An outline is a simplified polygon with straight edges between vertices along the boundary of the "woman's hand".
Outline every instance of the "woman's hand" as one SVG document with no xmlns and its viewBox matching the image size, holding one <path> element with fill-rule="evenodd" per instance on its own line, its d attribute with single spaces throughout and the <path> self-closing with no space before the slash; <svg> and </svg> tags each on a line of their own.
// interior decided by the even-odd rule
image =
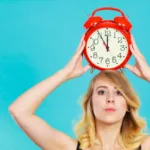
<svg viewBox="0 0 150 150">
<path fill-rule="evenodd" d="M 150 81 L 150 68 L 147 63 L 144 57 L 139 50 L 133 37 L 132 35 L 131 38 L 132 44 L 130 45 L 130 49 L 133 55 L 135 56 L 136 62 L 134 66 L 132 66 L 128 64 L 127 63 L 124 67 L 128 69 L 137 76 L 143 79 L 148 81 L 149 83 Z M 133 43 L 133 47 L 132 45 Z"/>
<path fill-rule="evenodd" d="M 84 68 L 82 65 L 82 53 L 84 49 L 85 45 L 84 36 L 84 34 L 81 39 L 80 43 L 74 55 L 70 61 L 64 68 L 63 70 L 67 73 L 67 79 L 75 78 L 76 77 L 80 76 L 86 72 L 90 67 L 91 69 L 91 66 L 90 65 L 86 65 Z"/>
</svg>

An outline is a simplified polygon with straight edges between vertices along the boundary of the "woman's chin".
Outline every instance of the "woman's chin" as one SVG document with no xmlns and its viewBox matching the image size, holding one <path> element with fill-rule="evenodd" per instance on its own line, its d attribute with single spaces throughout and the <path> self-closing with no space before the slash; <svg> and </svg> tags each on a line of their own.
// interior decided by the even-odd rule
<svg viewBox="0 0 150 150">
<path fill-rule="evenodd" d="M 104 119 L 99 121 L 102 122 L 104 124 L 110 124 L 108 125 L 119 123 L 117 122 L 122 122 L 119 118 L 119 120 L 113 117 L 107 117 Z"/>
</svg>

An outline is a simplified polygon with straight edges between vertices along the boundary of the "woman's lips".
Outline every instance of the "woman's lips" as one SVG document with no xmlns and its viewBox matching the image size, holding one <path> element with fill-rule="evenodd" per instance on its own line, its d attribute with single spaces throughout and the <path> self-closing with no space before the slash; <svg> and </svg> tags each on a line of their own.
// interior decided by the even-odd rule
<svg viewBox="0 0 150 150">
<path fill-rule="evenodd" d="M 106 108 L 105 111 L 108 112 L 114 112 L 116 110 L 113 108 Z"/>
</svg>

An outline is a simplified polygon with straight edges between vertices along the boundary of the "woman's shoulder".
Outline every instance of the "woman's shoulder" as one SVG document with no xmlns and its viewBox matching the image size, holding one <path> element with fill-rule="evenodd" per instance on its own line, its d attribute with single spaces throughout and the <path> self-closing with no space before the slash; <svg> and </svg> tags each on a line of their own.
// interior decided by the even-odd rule
<svg viewBox="0 0 150 150">
<path fill-rule="evenodd" d="M 142 141 L 141 147 L 142 149 L 140 150 L 146 149 L 150 149 L 150 136 L 147 136 L 143 142 Z"/>
</svg>

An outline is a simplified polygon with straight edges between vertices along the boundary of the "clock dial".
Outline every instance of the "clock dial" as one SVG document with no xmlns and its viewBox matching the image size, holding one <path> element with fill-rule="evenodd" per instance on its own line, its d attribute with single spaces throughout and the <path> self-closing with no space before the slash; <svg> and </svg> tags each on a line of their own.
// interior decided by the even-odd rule
<svg viewBox="0 0 150 150">
<path fill-rule="evenodd" d="M 92 62 L 94 64 L 102 68 L 110 68 L 108 69 L 114 68 L 120 65 L 125 59 L 128 53 L 128 43 L 124 35 L 119 31 L 113 28 L 101 28 L 92 33 L 87 42 L 86 48 L 88 57 Z"/>
</svg>

